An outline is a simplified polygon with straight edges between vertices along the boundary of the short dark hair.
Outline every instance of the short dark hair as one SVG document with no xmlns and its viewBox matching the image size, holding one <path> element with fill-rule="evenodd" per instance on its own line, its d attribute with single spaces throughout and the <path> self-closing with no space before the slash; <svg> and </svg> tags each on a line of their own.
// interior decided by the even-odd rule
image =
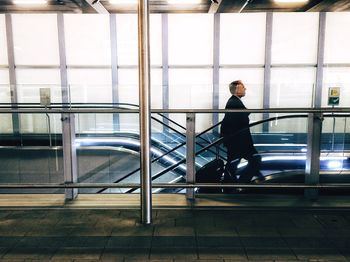
<svg viewBox="0 0 350 262">
<path fill-rule="evenodd" d="M 236 80 L 232 82 L 229 84 L 229 89 L 231 94 L 234 95 L 236 90 L 237 86 L 242 84 L 242 81 L 240 80 Z"/>
</svg>

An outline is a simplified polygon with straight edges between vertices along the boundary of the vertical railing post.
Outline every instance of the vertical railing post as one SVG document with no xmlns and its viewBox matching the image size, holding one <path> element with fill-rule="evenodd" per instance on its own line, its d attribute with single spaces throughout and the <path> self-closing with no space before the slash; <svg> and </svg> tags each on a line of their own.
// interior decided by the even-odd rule
<svg viewBox="0 0 350 262">
<path fill-rule="evenodd" d="M 138 11 L 138 47 L 139 69 L 139 94 L 140 112 L 139 116 L 140 128 L 140 152 L 141 186 L 141 220 L 143 224 L 152 224 L 152 189 L 151 170 L 150 141 L 150 136 L 151 132 L 150 127 L 150 71 L 150 58 L 149 35 L 149 0 L 139 0 Z"/>
<path fill-rule="evenodd" d="M 321 142 L 322 122 L 322 113 L 309 113 L 308 118 L 308 123 L 307 146 L 307 155 L 305 169 L 305 185 L 315 185 L 319 183 L 320 159 L 320 146 Z M 304 194 L 307 198 L 314 200 L 318 198 L 318 189 L 305 189 Z"/>
<path fill-rule="evenodd" d="M 192 184 L 195 182 L 195 114 L 193 113 L 187 113 L 186 116 L 186 179 L 187 183 Z M 186 193 L 187 199 L 192 200 L 195 198 L 194 189 L 192 188 L 187 188 Z"/>
<path fill-rule="evenodd" d="M 76 156 L 75 133 L 75 118 L 74 114 L 63 113 L 62 116 L 62 128 L 63 132 L 62 137 L 63 151 L 64 173 L 64 183 L 75 183 L 78 181 L 77 160 Z M 65 199 L 70 200 L 74 199 L 78 193 L 78 188 L 66 188 L 65 191 Z"/>
</svg>

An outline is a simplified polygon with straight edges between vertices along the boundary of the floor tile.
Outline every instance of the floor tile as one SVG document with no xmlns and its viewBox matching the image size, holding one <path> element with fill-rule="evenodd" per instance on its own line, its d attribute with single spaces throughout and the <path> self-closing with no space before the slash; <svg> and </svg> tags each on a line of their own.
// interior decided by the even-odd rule
<svg viewBox="0 0 350 262">
<path fill-rule="evenodd" d="M 62 247 L 57 250 L 53 257 L 55 259 L 99 259 L 101 256 L 103 249 L 104 248 L 95 248 L 71 247 L 72 248 L 66 247 Z"/>
<path fill-rule="evenodd" d="M 152 247 L 157 248 L 161 248 L 159 247 L 166 248 L 176 247 L 178 248 L 180 247 L 189 248 L 193 247 L 194 249 L 196 246 L 196 238 L 194 237 L 171 236 L 170 237 L 166 236 L 165 236 L 154 236 L 152 239 Z"/>
<path fill-rule="evenodd" d="M 205 247 L 209 248 L 218 247 L 218 248 L 223 247 L 227 248 L 228 247 L 242 247 L 242 243 L 239 237 L 228 237 L 224 236 L 216 237 L 218 236 L 211 237 L 203 236 L 205 237 L 200 236 L 198 237 L 197 238 L 197 246 L 200 248 L 205 248 Z"/>
<path fill-rule="evenodd" d="M 167 248 L 155 247 L 157 248 L 152 247 L 150 255 L 151 260 L 152 259 L 197 259 L 197 253 L 195 248 Z"/>
<path fill-rule="evenodd" d="M 44 259 L 49 260 L 55 253 L 57 249 L 58 248 L 42 248 L 34 247 L 36 248 L 19 247 L 16 247 L 9 249 L 7 253 L 3 256 L 3 258 L 10 259 L 16 259 L 20 258 L 25 259 Z"/>
<path fill-rule="evenodd" d="M 317 260 L 329 261 L 332 260 L 341 261 L 345 261 L 347 260 L 345 256 L 339 251 L 336 249 L 330 249 L 322 248 L 312 249 L 308 248 L 302 249 L 293 248 L 293 252 L 294 252 L 298 259 Z"/>
<path fill-rule="evenodd" d="M 283 260 L 297 259 L 297 258 L 293 252 L 293 251 L 287 248 L 247 248 L 245 249 L 249 260 L 270 260 L 268 259 L 274 260 L 278 259 Z"/>
<path fill-rule="evenodd" d="M 136 236 L 125 236 L 127 237 L 121 236 L 122 237 L 117 236 L 113 236 L 108 239 L 108 243 L 106 244 L 106 248 L 150 248 L 151 246 L 152 238 L 150 237 Z"/>
<path fill-rule="evenodd" d="M 217 247 L 213 248 L 198 248 L 198 255 L 200 259 L 237 259 L 243 260 L 247 259 L 246 254 L 244 250 L 244 248 L 235 248 L 237 247 L 229 248 L 220 248 Z"/>
<path fill-rule="evenodd" d="M 139 261 L 146 260 L 149 258 L 150 249 L 148 248 L 136 248 L 132 249 L 128 248 L 105 248 L 101 257 L 102 260 L 112 259 L 115 261 L 123 261 L 125 257 L 127 259 Z"/>
</svg>

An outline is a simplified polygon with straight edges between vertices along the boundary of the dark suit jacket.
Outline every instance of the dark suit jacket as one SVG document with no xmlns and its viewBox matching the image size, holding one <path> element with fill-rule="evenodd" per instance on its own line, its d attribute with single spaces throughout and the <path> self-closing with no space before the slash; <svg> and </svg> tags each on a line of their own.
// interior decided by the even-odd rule
<svg viewBox="0 0 350 262">
<path fill-rule="evenodd" d="M 226 113 L 222 122 L 221 129 L 221 135 L 224 139 L 224 144 L 231 152 L 235 152 L 235 154 L 243 157 L 257 153 L 256 149 L 254 147 L 249 127 L 249 113 L 243 112 L 238 112 L 236 113 Z M 246 108 L 240 99 L 232 94 L 226 105 L 225 109 L 246 109 Z"/>
</svg>

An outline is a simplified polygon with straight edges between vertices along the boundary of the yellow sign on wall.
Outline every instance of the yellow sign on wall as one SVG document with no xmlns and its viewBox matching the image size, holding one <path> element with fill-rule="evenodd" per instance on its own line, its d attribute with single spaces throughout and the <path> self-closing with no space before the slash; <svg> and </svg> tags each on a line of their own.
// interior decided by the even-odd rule
<svg viewBox="0 0 350 262">
<path fill-rule="evenodd" d="M 335 105 L 339 105 L 340 99 L 340 87 L 329 87 L 328 92 L 328 105 L 334 106 Z"/>
</svg>

